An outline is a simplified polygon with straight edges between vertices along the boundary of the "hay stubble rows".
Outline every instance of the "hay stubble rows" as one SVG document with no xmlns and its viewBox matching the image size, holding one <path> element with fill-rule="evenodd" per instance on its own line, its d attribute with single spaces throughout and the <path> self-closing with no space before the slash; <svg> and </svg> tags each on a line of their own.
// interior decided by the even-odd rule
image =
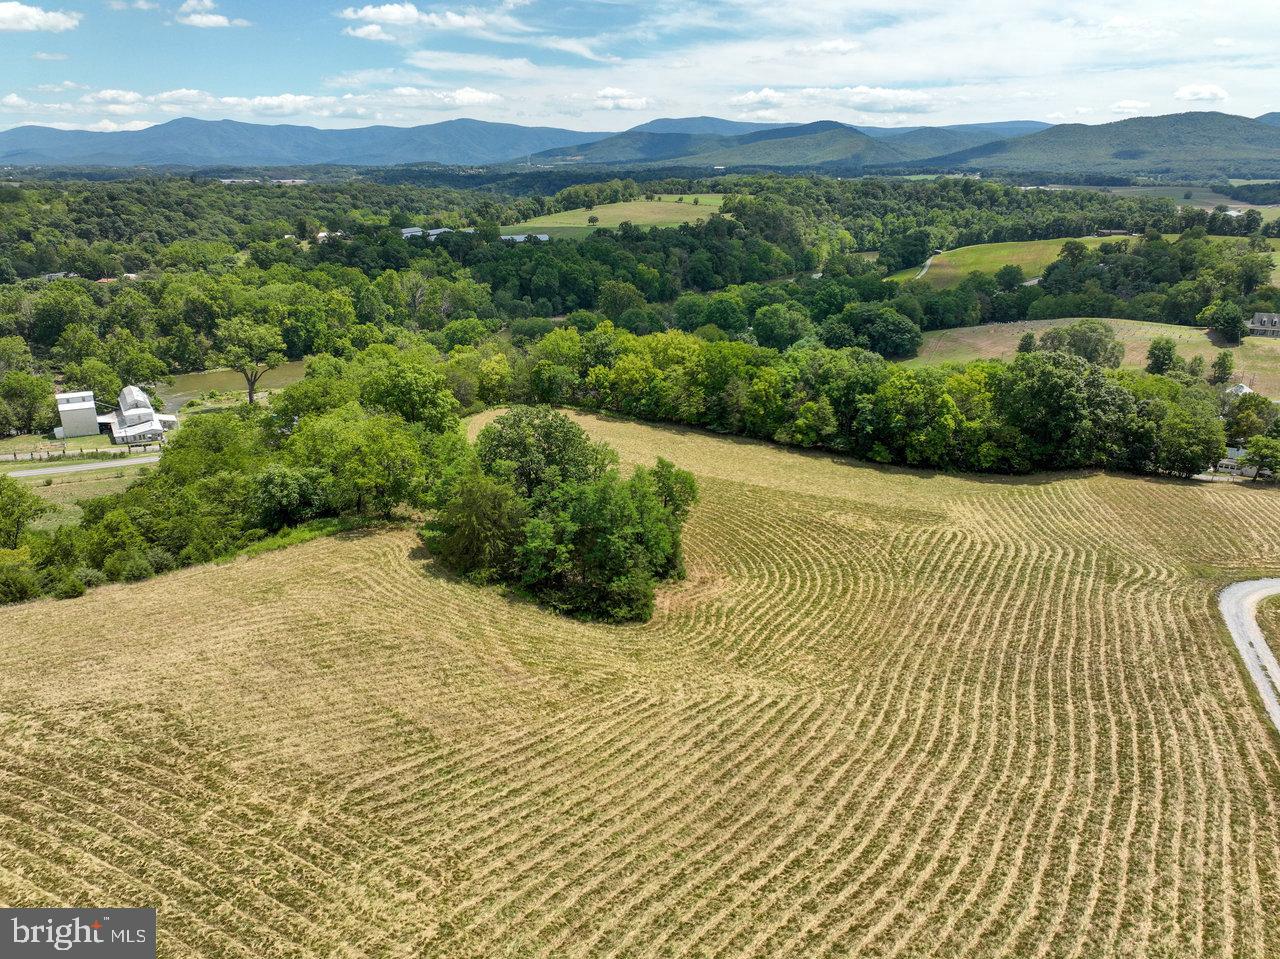
<svg viewBox="0 0 1280 959">
<path fill-rule="evenodd" d="M 577 623 L 441 575 L 407 529 L 341 538 L 0 615 L 0 902 L 29 905 L 97 901 L 158 905 L 167 955 L 716 956 L 1265 956 L 1280 930 L 1280 752 L 1215 615 L 1219 579 L 1274 567 L 1280 554 L 1280 496 L 1260 488 L 1073 475 L 1016 481 L 945 477 L 880 469 L 690 432 L 583 418 L 630 461 L 663 455 L 699 474 L 703 495 L 686 534 L 689 580 L 664 590 L 652 623 L 620 629 Z"/>
</svg>

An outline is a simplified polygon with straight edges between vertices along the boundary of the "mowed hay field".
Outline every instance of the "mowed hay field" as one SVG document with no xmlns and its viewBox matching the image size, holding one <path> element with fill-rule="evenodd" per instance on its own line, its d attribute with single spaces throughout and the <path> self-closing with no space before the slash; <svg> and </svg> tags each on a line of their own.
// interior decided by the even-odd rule
<svg viewBox="0 0 1280 959">
<path fill-rule="evenodd" d="M 936 289 L 945 289 L 957 286 L 974 271 L 992 275 L 1005 265 L 1019 265 L 1029 279 L 1041 276 L 1047 267 L 1056 260 L 1066 239 L 1054 239 L 983 244 L 953 249 L 933 257 L 928 270 L 920 279 Z M 891 275 L 886 278 L 902 283 L 919 277 L 921 267 L 914 267 Z M 1095 248 L 1106 242 L 1123 241 L 1124 237 L 1082 237 L 1077 239 L 1087 247 Z M 1272 282 L 1280 285 L 1280 258 L 1272 256 L 1277 265 L 1272 275 Z M 1243 243 L 1245 239 L 1236 237 L 1214 237 L 1217 243 Z M 1273 238 L 1268 241 L 1273 250 L 1280 250 L 1280 239 Z M 1176 236 L 1168 235 L 1166 239 L 1175 240 Z"/>
<path fill-rule="evenodd" d="M 921 279 L 936 289 L 943 289 L 957 285 L 974 271 L 992 275 L 1006 265 L 1020 265 L 1028 278 L 1039 277 L 1047 267 L 1057 259 L 1068 238 L 1058 239 L 1023 241 L 983 244 L 953 249 L 934 256 L 928 270 Z M 920 273 L 920 266 L 892 274 L 888 279 L 904 282 L 915 278 Z M 1096 248 L 1103 243 L 1117 238 L 1081 237 L 1076 239 L 1089 248 Z"/>
<path fill-rule="evenodd" d="M 408 528 L 324 540 L 239 562 L 0 611 L 0 903 L 17 906 L 99 903 L 159 906 L 162 955 L 665 957 L 1269 956 L 1280 933 L 1280 738 L 1267 724 L 1215 609 L 1219 584 L 1280 570 L 1280 492 L 1251 484 L 1195 484 L 1076 474 L 1016 480 L 951 477 L 886 469 L 683 430 L 579 417 L 631 461 L 666 456 L 700 475 L 702 498 L 687 526 L 688 581 L 662 590 L 653 622 L 623 629 L 578 623 L 441 574 Z"/>
<path fill-rule="evenodd" d="M 1179 354 L 1188 359 L 1201 355 L 1209 365 L 1222 349 L 1229 348 L 1235 357 L 1235 377 L 1269 396 L 1280 396 L 1280 338 L 1247 336 L 1239 346 L 1229 346 L 1214 341 L 1204 328 L 1118 319 L 1105 319 L 1125 346 L 1124 367 L 1145 368 L 1147 351 L 1155 337 L 1169 337 L 1175 340 Z M 1047 329 L 1072 323 L 1076 319 L 1056 319 L 985 325 L 927 332 L 918 356 L 906 361 L 906 366 L 932 365 L 945 362 L 965 362 L 982 358 L 1012 359 L 1022 335 L 1030 331 L 1039 336 Z"/>
<path fill-rule="evenodd" d="M 724 198 L 723 194 L 696 194 L 684 195 L 681 202 L 677 202 L 677 195 L 663 194 L 651 201 L 645 199 L 598 205 L 591 209 L 582 208 L 539 217 L 502 229 L 509 231 L 546 233 L 553 238 L 576 238 L 587 236 L 599 227 L 617 227 L 623 222 L 630 222 L 639 227 L 668 227 L 701 222 L 720 210 Z M 587 220 L 594 215 L 599 222 L 591 225 Z M 698 204 L 692 203 L 696 196 Z"/>
</svg>

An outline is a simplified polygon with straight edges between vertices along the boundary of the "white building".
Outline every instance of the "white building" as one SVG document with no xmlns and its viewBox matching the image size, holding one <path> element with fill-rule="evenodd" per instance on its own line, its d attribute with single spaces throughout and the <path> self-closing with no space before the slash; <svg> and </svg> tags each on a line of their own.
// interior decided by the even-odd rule
<svg viewBox="0 0 1280 959">
<path fill-rule="evenodd" d="M 161 442 L 166 432 L 177 429 L 178 422 L 175 416 L 155 412 L 148 394 L 136 386 L 127 386 L 119 393 L 119 409 L 99 415 L 92 391 L 70 392 L 56 395 L 56 399 L 62 425 L 54 431 L 59 439 L 108 433 L 113 443 L 121 444 Z"/>
<path fill-rule="evenodd" d="M 1255 392 L 1250 387 L 1243 383 L 1237 383 L 1223 391 L 1227 396 L 1238 397 Z"/>
<path fill-rule="evenodd" d="M 409 239 L 415 237 L 419 237 L 424 235 L 424 230 L 420 227 L 411 227 L 407 228 L 402 228 L 400 231 L 402 239 Z"/>
<path fill-rule="evenodd" d="M 108 427 L 114 444 L 162 442 L 165 432 L 177 428 L 177 420 L 175 416 L 158 413 L 154 410 L 149 396 L 138 387 L 133 385 L 124 387 L 119 396 L 119 410 L 97 417 L 99 425 Z"/>
<path fill-rule="evenodd" d="M 1248 327 L 1250 335 L 1261 336 L 1280 336 L 1280 313 L 1270 313 L 1258 312 L 1253 315 L 1249 322 Z"/>
<path fill-rule="evenodd" d="M 546 234 L 542 234 L 520 233 L 522 234 L 501 235 L 499 239 L 516 243 L 525 242 L 531 239 L 546 242 L 551 238 Z"/>
<path fill-rule="evenodd" d="M 62 426 L 55 429 L 55 434 L 59 439 L 92 435 L 96 435 L 99 431 L 97 411 L 93 393 L 89 391 L 58 393 L 55 398 Z"/>
</svg>

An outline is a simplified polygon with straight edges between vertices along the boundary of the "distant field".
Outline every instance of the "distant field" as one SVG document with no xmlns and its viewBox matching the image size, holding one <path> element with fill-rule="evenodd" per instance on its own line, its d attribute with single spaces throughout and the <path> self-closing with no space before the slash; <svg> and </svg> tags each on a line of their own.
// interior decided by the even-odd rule
<svg viewBox="0 0 1280 959">
<path fill-rule="evenodd" d="M 618 203 L 599 205 L 590 210 L 584 208 L 547 215 L 502 228 L 507 232 L 519 231 L 545 233 L 555 238 L 579 238 L 588 235 L 599 227 L 615 227 L 628 221 L 639 227 L 665 227 L 700 222 L 719 210 L 724 198 L 722 194 L 684 195 L 683 202 L 677 202 L 677 195 L 664 195 L 652 201 L 642 199 Z M 587 222 L 590 216 L 599 217 L 599 223 L 592 225 Z M 695 197 L 700 201 L 696 206 L 692 202 Z"/>
<path fill-rule="evenodd" d="M 936 289 L 943 289 L 957 285 L 973 271 L 993 274 L 1005 265 L 1020 265 L 1029 279 L 1039 276 L 1058 256 L 1064 243 L 1071 239 L 1077 239 L 1090 248 L 1096 248 L 1106 242 L 1124 238 L 1084 237 L 972 245 L 947 251 L 934 257 L 931 265 L 922 279 Z M 920 272 L 920 266 L 890 274 L 886 279 L 902 282 L 914 279 Z M 1230 237 L 1214 237 L 1217 242 L 1244 242 L 1244 238 Z M 1277 264 L 1272 280 L 1280 284 L 1280 258 L 1276 258 Z M 1273 249 L 1280 250 L 1280 238 L 1268 240 Z"/>
<path fill-rule="evenodd" d="M 1172 185 L 1152 186 L 1109 187 L 1107 192 L 1123 196 L 1145 196 L 1167 198 L 1179 204 L 1187 204 L 1210 210 L 1220 205 L 1243 210 L 1253 208 L 1261 211 L 1265 223 L 1280 218 L 1280 206 L 1272 205 L 1255 205 L 1242 202 L 1204 187 L 1192 187 Z M 1245 182 L 1271 182 L 1269 181 L 1241 181 Z M 1187 193 L 1191 194 L 1190 198 L 1185 197 Z"/>
<path fill-rule="evenodd" d="M 1076 239 L 1093 249 L 1107 240 L 1097 237 L 1082 237 L 973 245 L 948 251 L 934 257 L 930 268 L 922 279 L 938 289 L 954 286 L 974 271 L 993 274 L 1005 265 L 1017 265 L 1022 267 L 1028 278 L 1038 277 L 1047 266 L 1057 259 L 1063 245 L 1070 239 Z M 890 275 L 888 279 L 901 282 L 913 279 L 921 269 L 916 267 Z"/>
<path fill-rule="evenodd" d="M 1264 959 L 1280 939 L 1280 747 L 1219 620 L 1214 595 L 1225 581 L 1276 573 L 1280 557 L 1280 491 L 1247 484 L 1201 484 L 1101 475 L 969 478 L 881 467 L 690 431 L 583 416 L 579 421 L 631 462 L 664 456 L 698 474 L 702 496 L 686 531 L 687 581 L 661 590 L 653 622 L 625 628 L 575 622 L 438 569 L 411 528 L 337 536 L 261 556 L 97 590 L 78 600 L 0 608 L 0 903 L 127 903 L 159 908 L 160 956 L 528 957 L 532 959 L 722 959 L 1208 957 Z"/>
<path fill-rule="evenodd" d="M 993 324 L 949 330 L 926 332 L 919 356 L 904 362 L 908 365 L 931 365 L 944 362 L 964 362 L 981 358 L 1011 358 L 1021 337 L 1029 330 L 1038 334 L 1050 328 L 1074 322 L 1070 318 L 1006 324 Z M 1124 366 L 1145 367 L 1147 350 L 1155 337 L 1168 336 L 1177 341 L 1179 353 L 1186 357 L 1203 356 L 1208 364 L 1224 346 L 1213 343 L 1205 330 L 1193 327 L 1115 319 L 1107 319 L 1126 349 Z M 1280 338 L 1246 337 L 1242 345 L 1234 348 L 1236 377 L 1271 397 L 1280 398 Z"/>
</svg>

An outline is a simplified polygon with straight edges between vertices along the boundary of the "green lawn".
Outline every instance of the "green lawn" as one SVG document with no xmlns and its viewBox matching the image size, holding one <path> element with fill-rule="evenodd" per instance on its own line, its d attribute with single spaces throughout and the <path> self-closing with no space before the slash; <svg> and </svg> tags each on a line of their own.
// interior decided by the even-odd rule
<svg viewBox="0 0 1280 959">
<path fill-rule="evenodd" d="M 910 366 L 936 365 L 947 362 L 966 362 L 982 358 L 1011 358 L 1021 337 L 1030 330 L 1038 335 L 1049 328 L 1072 323 L 1074 319 L 1057 319 L 1006 324 L 994 324 L 925 333 L 920 355 L 903 363 Z M 1145 367 L 1147 349 L 1155 337 L 1168 336 L 1176 341 L 1179 354 L 1187 358 L 1202 356 L 1208 365 L 1224 346 L 1210 338 L 1207 331 L 1201 328 L 1118 319 L 1107 319 L 1126 349 L 1124 367 Z M 1247 336 L 1240 346 L 1231 348 L 1235 356 L 1235 376 L 1268 396 L 1280 397 L 1280 340 Z"/>
<path fill-rule="evenodd" d="M 720 194 L 684 195 L 680 203 L 676 195 L 660 195 L 652 201 L 642 199 L 565 211 L 536 218 L 502 228 L 504 232 L 526 232 L 545 233 L 554 238 L 580 238 L 588 235 L 599 227 L 615 227 L 628 221 L 639 227 L 666 227 L 703 221 L 720 209 L 724 196 Z M 599 218 L 596 224 L 587 223 L 591 216 Z"/>
<path fill-rule="evenodd" d="M 953 249 L 934 257 L 932 264 L 922 279 L 938 290 L 956 285 L 974 270 L 992 275 L 1004 265 L 1017 265 L 1022 267 L 1028 278 L 1039 276 L 1047 266 L 1057 259 L 1063 245 L 1070 238 L 983 244 Z M 919 266 L 890 275 L 888 279 L 903 282 L 914 278 L 920 271 Z M 1076 238 L 1091 248 L 1099 246 L 1106 239 L 1097 237 Z"/>
</svg>

